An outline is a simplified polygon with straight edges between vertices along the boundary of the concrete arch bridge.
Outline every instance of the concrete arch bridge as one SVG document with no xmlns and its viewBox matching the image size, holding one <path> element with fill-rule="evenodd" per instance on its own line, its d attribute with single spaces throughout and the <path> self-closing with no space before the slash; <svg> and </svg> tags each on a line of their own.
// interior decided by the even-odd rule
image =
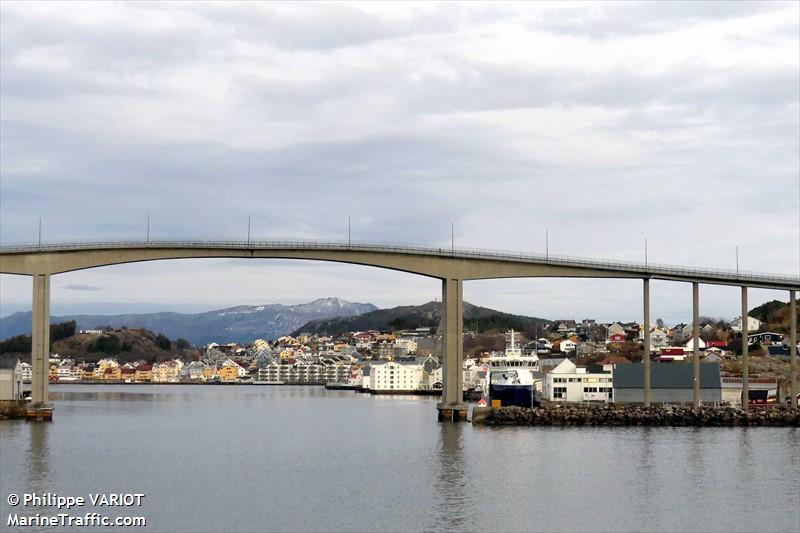
<svg viewBox="0 0 800 533">
<path fill-rule="evenodd" d="M 443 397 L 437 407 L 440 420 L 462 420 L 467 414 L 461 395 L 463 384 L 463 304 L 462 290 L 464 280 L 536 277 L 607 278 L 642 279 L 645 332 L 645 354 L 650 352 L 649 327 L 649 280 L 654 279 L 693 283 L 694 323 L 697 330 L 699 312 L 698 289 L 699 283 L 738 286 L 742 289 L 742 316 L 747 316 L 747 289 L 751 287 L 790 291 L 791 317 L 796 317 L 796 291 L 800 289 L 800 277 L 782 275 L 591 259 L 539 254 L 526 254 L 462 248 L 437 248 L 339 242 L 265 241 L 146 241 L 140 242 L 67 243 L 32 246 L 0 246 L 0 273 L 33 276 L 32 361 L 33 368 L 32 409 L 52 409 L 48 402 L 49 316 L 50 277 L 66 272 L 118 264 L 184 258 L 277 258 L 328 261 L 385 268 L 440 279 L 442 284 L 443 318 Z M 650 404 L 650 359 L 645 357 L 644 404 Z M 695 401 L 699 404 L 699 351 L 695 341 Z M 796 322 L 793 326 L 791 362 L 796 377 Z M 743 356 L 745 398 L 747 393 L 747 351 L 745 346 Z M 798 387 L 794 379 L 792 397 L 796 397 Z"/>
</svg>

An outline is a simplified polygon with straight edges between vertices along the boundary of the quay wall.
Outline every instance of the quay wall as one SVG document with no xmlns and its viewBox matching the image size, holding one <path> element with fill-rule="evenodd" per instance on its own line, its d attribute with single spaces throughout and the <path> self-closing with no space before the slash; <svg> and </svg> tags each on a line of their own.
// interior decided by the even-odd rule
<svg viewBox="0 0 800 533">
<path fill-rule="evenodd" d="M 513 406 L 496 408 L 486 407 L 476 407 L 473 411 L 472 420 L 473 424 L 492 426 L 697 426 L 721 427 L 750 426 L 800 427 L 800 413 L 786 406 L 753 407 L 748 411 L 732 407 L 690 407 L 666 405 L 648 407 L 628 405 L 553 405 L 555 406 L 525 408 Z"/>
</svg>

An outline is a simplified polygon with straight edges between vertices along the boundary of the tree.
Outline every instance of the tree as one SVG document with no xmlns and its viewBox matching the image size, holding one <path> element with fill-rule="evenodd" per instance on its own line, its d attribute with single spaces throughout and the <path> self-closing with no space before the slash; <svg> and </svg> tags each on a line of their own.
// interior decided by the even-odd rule
<svg viewBox="0 0 800 533">
<path fill-rule="evenodd" d="M 114 355 L 120 353 L 121 349 L 121 344 L 119 338 L 114 335 L 102 335 L 96 339 L 94 343 L 90 344 L 88 348 L 90 352 L 99 352 Z"/>
<path fill-rule="evenodd" d="M 656 322 L 656 326 L 659 328 L 663 328 L 664 326 L 664 322 L 662 318 L 657 318 Z"/>
<path fill-rule="evenodd" d="M 176 349 L 179 350 L 184 350 L 190 348 L 191 345 L 190 345 L 189 341 L 183 338 L 180 338 L 176 340 Z"/>
<path fill-rule="evenodd" d="M 156 338 L 156 345 L 162 350 L 168 351 L 171 347 L 171 342 L 169 338 L 162 334 L 158 334 Z"/>
</svg>

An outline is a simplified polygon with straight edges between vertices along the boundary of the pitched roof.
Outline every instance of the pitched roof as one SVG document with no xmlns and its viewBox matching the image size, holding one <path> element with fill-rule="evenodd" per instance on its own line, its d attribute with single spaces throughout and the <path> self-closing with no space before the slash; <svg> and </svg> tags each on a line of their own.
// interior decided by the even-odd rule
<svg viewBox="0 0 800 533">
<path fill-rule="evenodd" d="M 651 387 L 655 389 L 691 389 L 693 385 L 693 365 L 677 363 L 651 363 Z M 613 373 L 613 388 L 628 389 L 643 389 L 644 373 L 643 363 L 615 366 Z M 719 363 L 702 363 L 700 367 L 700 389 L 721 388 L 720 367 Z"/>
<path fill-rule="evenodd" d="M 610 364 L 627 364 L 632 362 L 630 360 L 622 356 L 614 354 L 612 354 L 597 362 L 597 364 L 603 365 Z"/>
<path fill-rule="evenodd" d="M 4 355 L 0 355 L 0 369 L 11 369 L 11 370 L 15 369 L 19 361 L 18 356 Z"/>
</svg>

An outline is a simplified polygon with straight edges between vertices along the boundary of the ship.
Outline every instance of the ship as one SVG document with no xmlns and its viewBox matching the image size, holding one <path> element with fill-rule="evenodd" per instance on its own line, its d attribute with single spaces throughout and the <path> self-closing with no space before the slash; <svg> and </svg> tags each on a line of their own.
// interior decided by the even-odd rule
<svg viewBox="0 0 800 533">
<path fill-rule="evenodd" d="M 501 406 L 514 406 L 529 407 L 538 405 L 535 382 L 539 369 L 539 358 L 535 353 L 527 355 L 517 346 L 515 331 L 510 330 L 510 340 L 503 355 L 493 355 L 489 357 L 486 380 L 489 385 L 489 397 L 493 406 L 499 401 Z"/>
</svg>

